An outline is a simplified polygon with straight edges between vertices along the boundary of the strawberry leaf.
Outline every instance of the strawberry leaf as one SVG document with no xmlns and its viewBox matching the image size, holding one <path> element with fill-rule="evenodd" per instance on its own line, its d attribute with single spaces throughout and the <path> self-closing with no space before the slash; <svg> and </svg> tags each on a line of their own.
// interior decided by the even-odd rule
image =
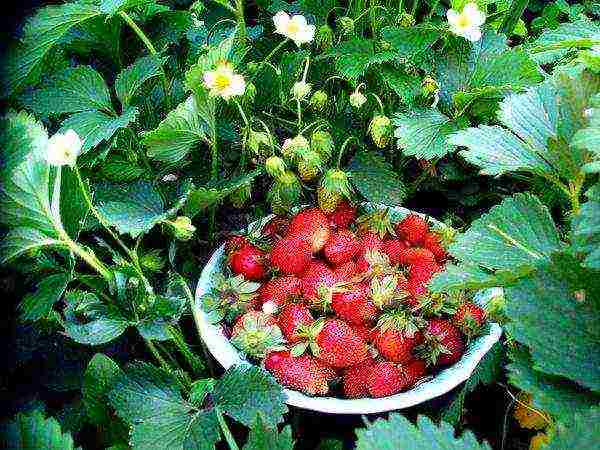
<svg viewBox="0 0 600 450">
<path fill-rule="evenodd" d="M 378 419 L 373 422 L 367 423 L 367 427 L 355 430 L 358 438 L 356 448 L 358 450 L 369 450 L 373 449 L 384 450 L 394 450 L 398 448 L 398 443 L 409 442 L 411 450 L 430 450 L 434 449 L 445 450 L 451 450 L 459 448 L 465 450 L 478 450 L 491 449 L 487 443 L 480 444 L 472 433 L 467 431 L 459 437 L 454 437 L 454 427 L 442 421 L 438 426 L 425 416 L 418 416 L 416 425 L 412 424 L 408 419 L 397 413 L 391 413 L 388 420 Z"/>
<path fill-rule="evenodd" d="M 59 273 L 46 276 L 40 281 L 35 292 L 26 295 L 23 299 L 19 306 L 21 314 L 21 319 L 25 321 L 35 321 L 46 317 L 50 312 L 53 306 L 61 299 L 70 280 L 70 275 L 66 273 Z"/>
<path fill-rule="evenodd" d="M 28 414 L 19 413 L 11 420 L 0 425 L 0 444 L 2 448 L 11 449 L 41 449 L 64 450 L 71 450 L 75 449 L 71 435 L 67 433 L 63 433 L 59 424 L 56 419 L 51 417 L 45 418 L 43 412 L 36 410 Z"/>
<path fill-rule="evenodd" d="M 91 422 L 98 426 L 108 426 L 112 419 L 110 411 L 107 407 L 108 395 L 116 380 L 122 375 L 122 371 L 116 363 L 108 357 L 98 352 L 90 361 L 85 372 L 82 389 L 83 401 L 87 415 Z"/>
<path fill-rule="evenodd" d="M 166 59 L 152 55 L 137 59 L 131 66 L 120 72 L 115 81 L 115 87 L 116 95 L 124 106 L 131 104 L 132 99 L 145 82 L 161 74 L 162 71 L 161 66 L 165 63 Z"/>
<path fill-rule="evenodd" d="M 430 49 L 433 45 L 440 37 L 440 30 L 426 25 L 417 25 L 410 27 L 387 27 L 381 30 L 382 37 L 388 43 L 395 52 L 397 57 L 401 58 L 406 61 Z"/>
<path fill-rule="evenodd" d="M 597 433 L 593 431 L 597 426 L 600 420 L 600 407 L 594 406 L 583 412 L 578 412 L 574 414 L 570 420 L 558 424 L 556 434 L 544 449 L 551 450 L 576 449 L 595 448 L 598 443 L 598 438 Z"/>
<path fill-rule="evenodd" d="M 373 152 L 362 149 L 357 151 L 349 166 L 351 179 L 352 183 L 361 194 L 368 200 L 374 203 L 379 203 L 394 206 L 402 204 L 406 196 L 404 184 L 392 167 L 383 157 Z"/>
<path fill-rule="evenodd" d="M 292 435 L 291 427 L 288 424 L 279 434 L 276 428 L 268 426 L 258 414 L 251 428 L 249 434 L 247 443 L 244 445 L 243 450 L 292 450 L 294 447 L 294 442 Z"/>
</svg>

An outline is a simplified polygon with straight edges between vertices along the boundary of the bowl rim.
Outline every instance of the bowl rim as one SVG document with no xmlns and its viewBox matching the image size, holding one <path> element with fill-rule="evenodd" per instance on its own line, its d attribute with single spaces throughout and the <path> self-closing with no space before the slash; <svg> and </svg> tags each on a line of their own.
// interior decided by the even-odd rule
<svg viewBox="0 0 600 450">
<path fill-rule="evenodd" d="M 502 329 L 498 323 L 489 323 L 488 332 L 471 341 L 466 351 L 458 362 L 441 371 L 434 377 L 406 391 L 388 397 L 378 398 L 343 399 L 335 397 L 313 397 L 291 389 L 283 388 L 286 403 L 296 407 L 331 414 L 364 414 L 379 413 L 411 407 L 445 394 L 468 379 L 482 358 L 501 337 Z M 191 307 L 196 327 L 201 338 L 211 354 L 226 370 L 235 364 L 251 364 L 230 342 L 223 332 L 222 327 L 217 324 L 211 324 L 201 306 L 201 299 L 210 285 L 212 274 L 220 269 L 220 262 L 224 255 L 224 243 L 212 255 L 204 267 L 196 288 L 194 301 Z M 474 299 L 478 304 L 484 304 L 492 298 L 502 294 L 502 288 L 490 288 L 477 292 Z M 401 215 L 415 212 L 399 206 L 392 209 Z M 274 215 L 270 215 L 250 225 L 265 224 Z M 416 213 L 439 225 L 438 221 L 423 214 Z"/>
</svg>

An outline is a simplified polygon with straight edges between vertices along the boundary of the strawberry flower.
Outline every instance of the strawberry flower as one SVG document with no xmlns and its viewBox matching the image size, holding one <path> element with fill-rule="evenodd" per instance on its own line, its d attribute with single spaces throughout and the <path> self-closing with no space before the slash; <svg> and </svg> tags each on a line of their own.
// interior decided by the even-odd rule
<svg viewBox="0 0 600 450">
<path fill-rule="evenodd" d="M 203 75 L 204 86 L 207 88 L 212 96 L 219 96 L 226 100 L 234 96 L 244 95 L 246 84 L 243 76 L 235 73 L 231 64 L 227 62 L 221 62 L 214 71 L 206 71 Z"/>
<path fill-rule="evenodd" d="M 447 10 L 447 19 L 452 33 L 462 37 L 472 42 L 480 40 L 482 35 L 480 27 L 485 23 L 485 15 L 478 7 L 475 3 L 467 3 L 464 7 L 461 13 L 453 9 Z"/>
<path fill-rule="evenodd" d="M 302 44 L 311 42 L 314 38 L 315 32 L 315 25 L 309 25 L 305 17 L 301 15 L 295 15 L 291 16 L 284 11 L 280 11 L 272 18 L 276 29 L 275 33 L 280 34 L 292 40 L 299 48 Z"/>
<path fill-rule="evenodd" d="M 74 167 L 77 158 L 81 151 L 83 143 L 80 137 L 74 130 L 70 129 L 64 133 L 57 133 L 48 140 L 46 156 L 46 159 L 49 164 L 53 166 L 60 166 L 67 165 L 71 167 Z"/>
</svg>

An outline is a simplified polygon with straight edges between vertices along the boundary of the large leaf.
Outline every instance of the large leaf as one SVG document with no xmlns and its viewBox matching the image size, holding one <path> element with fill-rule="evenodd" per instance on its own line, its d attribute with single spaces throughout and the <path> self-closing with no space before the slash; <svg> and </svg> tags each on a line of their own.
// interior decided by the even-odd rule
<svg viewBox="0 0 600 450">
<path fill-rule="evenodd" d="M 328 52 L 327 56 L 334 58 L 336 70 L 340 76 L 346 79 L 355 79 L 364 75 L 369 68 L 374 65 L 393 60 L 396 58 L 396 52 L 392 50 L 388 50 L 382 51 L 375 48 L 375 41 L 368 39 L 354 37 L 350 40 L 343 42 Z"/>
<path fill-rule="evenodd" d="M 393 123 L 397 127 L 394 134 L 398 141 L 398 146 L 404 154 L 418 158 L 429 160 L 443 157 L 454 150 L 454 146 L 447 141 L 447 137 L 458 128 L 457 124 L 435 109 L 429 109 L 427 110 L 414 110 L 408 113 L 399 113 L 394 116 Z"/>
<path fill-rule="evenodd" d="M 95 70 L 88 66 L 80 66 L 72 68 L 68 68 L 48 82 L 43 88 L 35 90 L 24 97 L 24 104 L 35 113 L 42 116 L 49 116 L 86 111 L 98 110 L 112 113 L 113 110 L 108 89 L 101 75 Z"/>
<path fill-rule="evenodd" d="M 0 447 L 12 450 L 71 450 L 75 449 L 71 435 L 62 432 L 59 424 L 55 418 L 45 418 L 43 412 L 36 410 L 28 414 L 19 413 L 11 420 L 0 425 Z"/>
<path fill-rule="evenodd" d="M 248 364 L 242 364 L 231 367 L 216 384 L 213 393 L 213 398 L 216 406 L 233 418 L 247 426 L 251 426 L 259 414 L 267 426 L 274 427 L 283 420 L 283 416 L 287 411 L 284 401 L 284 395 L 281 387 L 273 377 L 262 368 Z"/>
<path fill-rule="evenodd" d="M 173 376 L 149 364 L 142 362 L 136 362 L 129 365 L 122 375 L 118 377 L 109 395 L 111 403 L 120 417 L 132 426 L 131 447 L 142 450 L 181 450 L 185 449 L 212 450 L 220 438 L 216 412 L 212 409 L 202 410 L 184 400 Z"/>
<path fill-rule="evenodd" d="M 471 264 L 476 264 L 491 270 L 496 269 L 514 270 L 522 266 L 533 266 L 540 265 L 549 261 L 549 254 L 560 249 L 562 245 L 559 239 L 558 233 L 548 210 L 537 198 L 530 194 L 517 194 L 506 199 L 500 204 L 494 207 L 485 215 L 473 222 L 467 232 L 458 236 L 455 241 L 449 248 L 450 253 L 459 260 Z"/>
<path fill-rule="evenodd" d="M 162 58 L 152 55 L 138 58 L 131 66 L 120 72 L 115 81 L 115 89 L 117 96 L 123 105 L 129 105 L 132 99 L 145 82 L 161 74 L 163 65 L 167 58 Z"/>
<path fill-rule="evenodd" d="M 430 47 L 440 38 L 440 33 L 438 29 L 432 28 L 425 24 L 411 27 L 387 27 L 381 30 L 382 37 L 391 47 L 396 52 L 396 56 L 407 60 L 430 49 Z"/>
<path fill-rule="evenodd" d="M 111 15 L 118 13 L 118 12 L 137 7 L 140 7 L 149 4 L 154 4 L 158 0 L 100 0 L 100 8 L 101 12 Z"/>
<path fill-rule="evenodd" d="M 100 345 L 111 341 L 123 334 L 129 325 L 127 319 L 122 316 L 120 312 L 114 305 L 106 304 L 100 301 L 96 295 L 92 293 L 79 291 L 72 291 L 67 294 L 66 298 L 67 306 L 64 312 L 64 325 L 66 334 L 72 339 L 81 344 L 94 345 Z"/>
<path fill-rule="evenodd" d="M 559 424 L 557 428 L 557 432 L 545 449 L 550 450 L 579 449 L 592 449 L 597 447 L 598 443 L 598 434 L 596 430 L 600 421 L 600 407 L 596 406 L 582 412 L 575 413 L 571 419 Z"/>
<path fill-rule="evenodd" d="M 543 64 L 547 64 L 557 61 L 568 53 L 570 49 L 576 49 L 579 47 L 587 48 L 595 44 L 600 43 L 600 26 L 583 16 L 583 18 L 572 23 L 566 23 L 560 24 L 557 28 L 545 30 L 537 39 L 527 46 L 527 50 L 538 63 Z"/>
<path fill-rule="evenodd" d="M 120 116 L 110 115 L 100 111 L 86 111 L 74 114 L 62 122 L 60 132 L 65 132 L 70 129 L 76 131 L 83 141 L 82 151 L 84 152 L 93 148 L 104 141 L 110 140 L 119 129 L 125 128 L 135 121 L 139 113 L 138 109 L 134 107 L 127 107 Z"/>
<path fill-rule="evenodd" d="M 37 82 L 41 74 L 41 65 L 50 52 L 72 28 L 88 20 L 101 14 L 96 0 L 81 0 L 56 6 L 49 6 L 39 9 L 35 15 L 27 21 L 23 30 L 23 35 L 18 45 L 11 49 L 4 60 L 1 90 L 1 95 L 8 96 L 21 89 L 28 83 L 33 84 Z"/>
<path fill-rule="evenodd" d="M 122 234 L 129 233 L 133 238 L 148 231 L 165 218 L 164 206 L 161 196 L 148 181 L 139 181 L 129 184 L 99 183 L 95 188 L 95 200 L 98 210 L 108 221 L 113 226 Z"/>
<path fill-rule="evenodd" d="M 112 420 L 108 402 L 108 394 L 112 389 L 116 381 L 122 374 L 122 372 L 118 365 L 108 357 L 98 352 L 90 361 L 85 372 L 82 389 L 83 401 L 88 418 L 94 424 L 98 426 L 107 426 Z"/>
<path fill-rule="evenodd" d="M 466 450 L 478 450 L 491 449 L 487 443 L 480 444 L 471 432 L 465 432 L 461 437 L 455 437 L 453 427 L 442 421 L 439 426 L 435 424 L 428 418 L 424 416 L 418 416 L 416 426 L 403 416 L 397 413 L 391 413 L 388 420 L 378 419 L 368 424 L 367 428 L 357 429 L 356 433 L 358 438 L 356 445 L 356 450 L 395 450 L 409 444 L 411 450 L 453 450 L 457 449 Z"/>
<path fill-rule="evenodd" d="M 528 266 L 524 266 L 511 269 L 498 270 L 494 272 L 485 270 L 478 266 L 469 263 L 457 264 L 447 263 L 444 268 L 444 271 L 436 274 L 428 284 L 429 289 L 435 292 L 446 292 L 454 290 L 476 290 L 499 286 L 507 286 L 532 272 L 535 268 Z"/>
<path fill-rule="evenodd" d="M 534 369 L 531 357 L 526 349 L 518 347 L 509 352 L 511 363 L 507 365 L 508 378 L 512 385 L 532 395 L 533 406 L 550 414 L 560 420 L 568 419 L 576 412 L 584 411 L 595 404 L 600 403 L 600 395 L 594 394 L 561 377 L 545 374 Z"/>
<path fill-rule="evenodd" d="M 349 166 L 352 183 L 365 198 L 370 201 L 376 203 L 380 203 L 392 206 L 401 205 L 406 196 L 406 192 L 404 184 L 392 167 L 383 157 L 373 152 L 362 149 L 357 151 Z"/>
<path fill-rule="evenodd" d="M 573 219 L 572 226 L 573 245 L 576 250 L 584 253 L 586 256 L 583 264 L 587 267 L 593 269 L 600 269 L 600 198 L 598 201 L 590 200 L 583 204 L 580 210 Z"/>
<path fill-rule="evenodd" d="M 244 445 L 243 450 L 293 450 L 294 446 L 294 442 L 292 435 L 291 427 L 288 424 L 279 434 L 276 428 L 270 428 L 265 423 L 258 415 L 256 419 L 251 427 L 246 444 Z"/>
<path fill-rule="evenodd" d="M 21 313 L 21 319 L 25 321 L 33 321 L 38 320 L 47 316 L 53 307 L 61 298 L 71 277 L 66 273 L 60 273 L 47 276 L 40 281 L 35 292 L 27 294 L 23 299 L 19 306 Z"/>
<path fill-rule="evenodd" d="M 52 237 L 34 228 L 26 227 L 19 227 L 9 231 L 4 237 L 1 242 L 0 251 L 0 262 L 4 263 L 28 252 L 33 252 L 44 247 L 53 247 L 60 246 L 64 243 L 60 240 Z"/>
<path fill-rule="evenodd" d="M 600 285 L 596 282 L 598 274 L 581 267 L 576 259 L 571 256 L 559 255 L 554 257 L 533 274 L 505 290 L 506 302 L 506 313 L 512 320 L 507 326 L 511 335 L 530 349 L 535 369 L 550 374 L 563 376 L 593 390 L 600 391 L 600 326 Z"/>
<path fill-rule="evenodd" d="M 209 127 L 207 118 L 204 112 L 207 106 L 203 103 L 213 103 L 212 99 L 192 95 L 188 99 L 167 115 L 155 130 L 145 133 L 143 139 L 143 143 L 148 149 L 148 156 L 162 162 L 175 163 L 185 158 L 194 147 L 206 140 Z"/>
</svg>

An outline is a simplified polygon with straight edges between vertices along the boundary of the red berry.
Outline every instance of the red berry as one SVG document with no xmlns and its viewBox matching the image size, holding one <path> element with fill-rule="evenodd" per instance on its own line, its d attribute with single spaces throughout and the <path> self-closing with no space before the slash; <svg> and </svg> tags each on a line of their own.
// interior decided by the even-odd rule
<svg viewBox="0 0 600 450">
<path fill-rule="evenodd" d="M 271 302 L 278 306 L 283 306 L 301 296 L 301 283 L 300 279 L 293 275 L 285 275 L 287 276 L 275 277 L 268 281 L 260 287 L 259 297 L 260 305 Z"/>
<path fill-rule="evenodd" d="M 399 238 L 407 240 L 413 245 L 420 245 L 422 242 L 425 235 L 429 230 L 429 226 L 426 220 L 420 216 L 415 214 L 408 214 L 401 222 L 396 225 L 396 232 Z"/>
<path fill-rule="evenodd" d="M 403 367 L 404 372 L 406 379 L 406 387 L 408 388 L 412 387 L 421 379 L 425 376 L 427 371 L 426 364 L 423 360 L 416 359 L 406 363 Z"/>
<path fill-rule="evenodd" d="M 359 398 L 368 396 L 367 383 L 373 363 L 371 360 L 368 363 L 362 364 L 348 368 L 344 373 L 342 382 L 344 395 L 348 398 Z"/>
<path fill-rule="evenodd" d="M 264 361 L 265 368 L 274 375 L 278 382 L 287 387 L 301 391 L 310 395 L 324 395 L 328 393 L 329 389 L 328 385 L 336 375 L 334 370 L 325 366 L 315 358 L 309 355 L 302 355 L 298 357 L 293 357 L 286 351 L 269 353 Z"/>
<path fill-rule="evenodd" d="M 247 237 L 239 235 L 232 235 L 228 240 L 225 245 L 225 250 L 227 255 L 229 255 L 233 252 L 238 250 L 250 243 Z"/>
<path fill-rule="evenodd" d="M 287 234 L 287 230 L 289 226 L 289 220 L 282 216 L 274 216 L 271 220 L 264 225 L 261 232 L 263 236 L 273 239 L 277 239 L 282 237 Z"/>
<path fill-rule="evenodd" d="M 335 211 L 327 215 L 329 222 L 332 227 L 339 228 L 346 228 L 350 226 L 356 219 L 356 207 L 351 206 L 347 201 L 341 201 L 338 205 Z"/>
<path fill-rule="evenodd" d="M 414 266 L 412 265 L 431 264 L 435 264 L 436 260 L 435 256 L 430 250 L 420 247 L 412 247 L 406 249 L 399 254 L 399 263 L 405 265 Z"/>
<path fill-rule="evenodd" d="M 324 253 L 326 258 L 332 265 L 337 266 L 350 261 L 357 255 L 361 247 L 355 235 L 351 230 L 343 229 L 331 234 L 329 239 L 324 246 Z"/>
<path fill-rule="evenodd" d="M 464 352 L 465 348 L 464 342 L 460 332 L 449 320 L 434 318 L 429 321 L 424 333 L 426 340 L 424 350 L 429 354 L 425 355 L 430 363 L 439 366 L 452 364 L 459 360 Z"/>
<path fill-rule="evenodd" d="M 353 261 L 349 261 L 339 266 L 334 269 L 334 274 L 336 278 L 340 282 L 346 282 L 352 279 L 357 273 L 357 263 Z"/>
<path fill-rule="evenodd" d="M 484 309 L 477 305 L 471 302 L 465 302 L 457 310 L 452 318 L 452 322 L 467 336 L 474 336 L 479 332 L 486 321 L 486 313 Z"/>
<path fill-rule="evenodd" d="M 442 262 L 446 260 L 448 255 L 446 250 L 441 241 L 440 235 L 434 232 L 429 232 L 424 235 L 423 241 L 423 247 L 427 249 L 433 253 L 438 262 Z"/>
<path fill-rule="evenodd" d="M 299 342 L 302 338 L 297 334 L 301 326 L 306 326 L 312 324 L 314 321 L 309 309 L 305 305 L 297 304 L 289 304 L 282 309 L 278 317 L 279 326 L 285 338 L 291 343 Z"/>
<path fill-rule="evenodd" d="M 345 368 L 359 364 L 367 359 L 369 355 L 367 344 L 346 322 L 336 319 L 327 319 L 318 333 L 316 337 L 315 341 L 319 348 L 317 358 L 330 367 L 339 368 Z"/>
<path fill-rule="evenodd" d="M 265 252 L 253 245 L 248 243 L 242 247 L 232 252 L 229 256 L 229 264 L 233 273 L 242 275 L 249 280 L 259 280 L 265 277 L 266 271 L 265 262 L 267 258 Z"/>
<path fill-rule="evenodd" d="M 379 310 L 369 297 L 369 286 L 364 284 L 360 284 L 347 287 L 343 292 L 337 292 L 333 294 L 332 301 L 332 308 L 337 316 L 350 323 L 357 325 L 371 325 L 375 320 Z"/>
<path fill-rule="evenodd" d="M 383 247 L 383 252 L 387 255 L 389 259 L 391 264 L 397 264 L 401 263 L 404 253 L 408 246 L 405 241 L 396 239 L 392 239 L 384 242 Z M 403 261 L 402 264 L 406 264 Z"/>
<path fill-rule="evenodd" d="M 286 274 L 294 275 L 298 275 L 302 273 L 310 263 L 312 258 L 311 247 L 311 243 L 305 238 L 298 236 L 290 236 L 277 241 L 273 247 L 270 256 L 272 264 L 282 272 Z"/>
<path fill-rule="evenodd" d="M 329 221 L 323 212 L 318 208 L 309 208 L 301 211 L 291 220 L 288 230 L 288 235 L 298 235 L 307 239 L 311 244 L 313 253 L 319 252 L 324 246 L 330 236 L 330 232 Z"/>
<path fill-rule="evenodd" d="M 318 306 L 327 307 L 331 299 L 332 290 L 338 283 L 337 277 L 331 269 L 325 263 L 318 261 L 312 261 L 304 273 L 301 279 L 303 296 L 313 305 Z"/>
<path fill-rule="evenodd" d="M 400 363 L 404 363 L 413 359 L 413 349 L 422 342 L 423 338 L 422 334 L 417 331 L 411 337 L 404 332 L 399 331 L 393 328 L 389 328 L 385 330 L 381 330 L 376 328 L 372 334 L 373 343 L 384 358 L 393 362 Z"/>
<path fill-rule="evenodd" d="M 403 390 L 407 384 L 407 380 L 403 370 L 396 364 L 387 361 L 378 363 L 371 367 L 367 380 L 367 389 L 370 395 L 375 398 L 379 398 L 389 396 L 397 393 Z"/>
</svg>

